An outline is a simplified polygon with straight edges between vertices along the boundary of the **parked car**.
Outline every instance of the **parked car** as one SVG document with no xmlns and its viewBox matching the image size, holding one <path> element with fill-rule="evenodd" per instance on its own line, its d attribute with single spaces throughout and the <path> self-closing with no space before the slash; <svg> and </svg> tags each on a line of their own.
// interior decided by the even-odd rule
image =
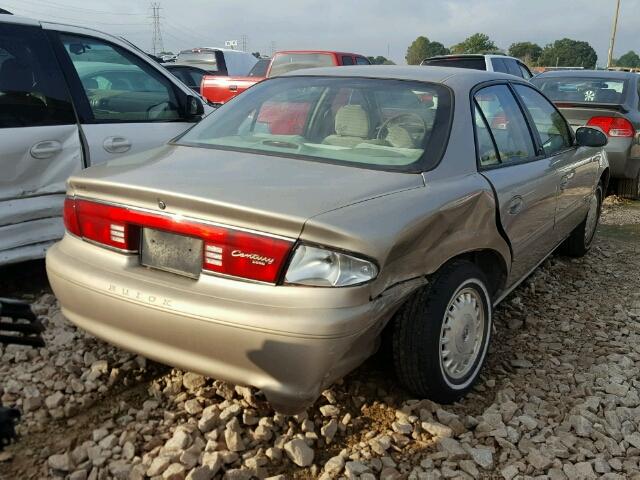
<svg viewBox="0 0 640 480">
<path fill-rule="evenodd" d="M 218 76 L 242 76 L 247 75 L 259 59 L 249 53 L 230 49 L 210 47 L 203 48 L 195 48 L 181 51 L 177 56 L 175 62 L 178 63 L 198 66 Z"/>
<path fill-rule="evenodd" d="M 459 55 L 445 55 L 428 58 L 423 61 L 421 65 L 432 66 L 439 66 L 482 70 L 494 72 L 508 73 L 528 80 L 534 76 L 527 65 L 517 58 L 501 55 L 457 54 Z"/>
<path fill-rule="evenodd" d="M 370 61 L 365 56 L 351 53 L 327 51 L 277 51 L 269 63 L 263 76 L 256 72 L 244 77 L 217 77 L 205 76 L 202 81 L 201 91 L 203 96 L 213 105 L 222 105 L 251 86 L 265 79 L 291 71 L 307 68 L 327 66 L 369 65 Z M 264 68 L 263 64 L 256 70 Z"/>
<path fill-rule="evenodd" d="M 391 339 L 398 378 L 413 394 L 452 403 L 472 388 L 484 363 L 492 329 L 492 309 L 560 244 L 570 255 L 585 255 L 593 242 L 609 170 L 602 148 L 608 140 L 601 130 L 583 126 L 574 133 L 557 109 L 529 83 L 505 74 L 446 68 L 375 66 L 305 69 L 266 80 L 224 106 L 165 147 L 94 167 L 71 177 L 65 205 L 66 236 L 47 253 L 47 273 L 65 317 L 98 337 L 156 360 L 235 383 L 258 386 L 278 411 L 296 413 L 313 402 L 324 388 L 360 364 L 377 349 L 381 335 Z M 274 124 L 295 117 L 298 131 L 284 135 L 271 131 Z"/>
<path fill-rule="evenodd" d="M 63 236 L 62 209 L 67 178 L 80 170 L 126 153 L 136 153 L 165 143 L 191 126 L 210 110 L 184 85 L 141 51 L 121 39 L 91 29 L 38 21 L 3 14 L 0 18 L 0 173 L 0 265 L 43 257 L 46 248 Z"/>
<path fill-rule="evenodd" d="M 197 66 L 192 64 L 170 63 L 164 63 L 163 66 L 170 72 L 178 78 L 192 90 L 199 94 L 200 94 L 200 89 L 202 78 L 206 75 L 216 75 L 218 72 L 214 70 L 209 70 L 204 66 Z"/>
<path fill-rule="evenodd" d="M 622 197 L 633 199 L 640 199 L 640 75 L 630 72 L 579 70 L 581 71 L 560 71 L 546 72 L 535 77 L 532 81 L 555 103 L 574 129 L 584 125 L 601 127 L 610 139 L 606 149 L 611 168 L 612 190 Z"/>
</svg>

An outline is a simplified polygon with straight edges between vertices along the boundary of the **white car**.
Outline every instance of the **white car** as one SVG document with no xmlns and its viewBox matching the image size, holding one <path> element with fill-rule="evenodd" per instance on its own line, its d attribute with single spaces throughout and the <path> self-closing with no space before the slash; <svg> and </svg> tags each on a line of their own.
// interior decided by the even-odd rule
<svg viewBox="0 0 640 480">
<path fill-rule="evenodd" d="M 212 110 L 190 89 L 143 52 L 125 40 L 92 29 L 46 22 L 2 14 L 0 18 L 0 173 L 0 265 L 44 257 L 46 248 L 63 236 L 62 209 L 68 177 L 86 167 L 102 163 L 125 154 L 131 154 L 160 146 L 184 131 Z"/>
<path fill-rule="evenodd" d="M 428 66 L 438 66 L 473 69 L 494 72 L 506 73 L 528 80 L 534 76 L 527 65 L 517 58 L 503 55 L 487 54 L 453 54 L 433 57 L 425 59 L 420 65 Z"/>
</svg>

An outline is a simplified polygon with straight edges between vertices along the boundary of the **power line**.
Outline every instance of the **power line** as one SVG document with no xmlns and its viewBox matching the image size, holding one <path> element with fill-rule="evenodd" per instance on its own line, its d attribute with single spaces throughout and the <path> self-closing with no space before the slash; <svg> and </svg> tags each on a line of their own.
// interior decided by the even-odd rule
<svg viewBox="0 0 640 480">
<path fill-rule="evenodd" d="M 98 14 L 102 14 L 122 16 L 145 16 L 145 13 L 134 13 L 118 12 L 98 10 L 91 9 L 80 7 L 76 7 L 68 5 L 63 4 L 49 0 L 45 1 L 40 0 L 35 2 L 35 6 L 40 7 L 41 5 L 54 7 L 60 9 L 78 12 L 82 12 Z"/>
<path fill-rule="evenodd" d="M 164 51 L 164 49 L 160 24 L 160 13 L 161 7 L 159 2 L 152 2 L 151 5 L 152 11 L 153 31 L 152 48 L 154 57 L 160 52 Z"/>
<path fill-rule="evenodd" d="M 18 15 L 22 12 L 26 12 L 23 15 L 42 20 L 51 20 L 55 22 L 70 22 L 76 24 L 85 24 L 87 23 L 95 25 L 111 25 L 124 26 L 133 25 L 137 26 L 142 25 L 148 25 L 141 23 L 103 22 L 85 19 L 72 18 L 55 14 L 48 14 L 44 15 L 42 11 L 38 11 L 23 7 L 22 5 L 18 6 L 6 5 L 12 10 L 14 14 Z"/>
</svg>

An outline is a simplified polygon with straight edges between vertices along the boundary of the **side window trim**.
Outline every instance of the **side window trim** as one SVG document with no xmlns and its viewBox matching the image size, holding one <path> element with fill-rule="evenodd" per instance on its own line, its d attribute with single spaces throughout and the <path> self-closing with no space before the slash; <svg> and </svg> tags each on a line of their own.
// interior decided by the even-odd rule
<svg viewBox="0 0 640 480">
<path fill-rule="evenodd" d="M 517 103 L 521 112 L 525 119 L 529 133 L 535 149 L 536 156 L 533 160 L 537 160 L 546 157 L 540 136 L 535 126 L 532 116 L 521 98 L 513 86 L 512 82 L 508 82 L 507 84 L 510 91 Z"/>
<path fill-rule="evenodd" d="M 526 118 L 531 134 L 535 136 L 535 144 L 538 151 L 542 158 L 550 158 L 571 150 L 577 148 L 575 141 L 575 136 L 572 129 L 554 103 L 550 101 L 542 94 L 541 94 L 561 117 L 572 141 L 571 145 L 564 149 L 556 152 L 549 156 L 545 151 L 534 121 L 523 100 L 520 95 L 510 82 L 509 86 L 513 94 L 516 98 L 521 109 Z M 536 91 L 532 86 L 527 84 L 518 82 L 517 84 L 525 88 L 529 88 L 534 91 Z"/>
<path fill-rule="evenodd" d="M 70 92 L 77 110 L 78 117 L 81 124 L 137 123 L 149 123 L 145 121 L 126 121 L 116 120 L 112 121 L 96 120 L 78 73 L 69 54 L 67 53 L 60 36 L 67 35 L 86 38 L 106 44 L 128 59 L 134 58 L 136 63 L 143 63 L 145 68 L 139 67 L 143 71 L 160 82 L 166 82 L 170 87 L 177 101 L 184 93 L 168 77 L 153 69 L 142 59 L 128 50 L 105 39 L 84 34 L 57 30 L 46 30 L 58 61 L 67 82 L 70 88 Z M 180 117 L 184 117 L 184 113 L 178 104 Z M 169 71 L 167 75 L 173 75 Z"/>
</svg>

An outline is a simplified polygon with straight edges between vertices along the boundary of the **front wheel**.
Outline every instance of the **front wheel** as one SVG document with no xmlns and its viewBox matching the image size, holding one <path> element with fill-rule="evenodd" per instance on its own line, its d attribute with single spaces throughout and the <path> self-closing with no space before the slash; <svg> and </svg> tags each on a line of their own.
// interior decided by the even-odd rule
<svg viewBox="0 0 640 480">
<path fill-rule="evenodd" d="M 584 256 L 590 249 L 594 239 L 600 216 L 602 204 L 603 192 L 602 185 L 599 183 L 589 200 L 589 209 L 583 222 L 575 228 L 565 242 L 563 246 L 564 253 L 576 257 Z"/>
<path fill-rule="evenodd" d="M 441 403 L 453 403 L 470 390 L 477 380 L 485 360 L 492 329 L 492 308 L 485 275 L 475 264 L 462 259 L 443 267 L 433 278 L 429 285 L 415 293 L 401 308 L 394 319 L 392 344 L 395 369 L 400 382 L 413 393 Z"/>
</svg>

